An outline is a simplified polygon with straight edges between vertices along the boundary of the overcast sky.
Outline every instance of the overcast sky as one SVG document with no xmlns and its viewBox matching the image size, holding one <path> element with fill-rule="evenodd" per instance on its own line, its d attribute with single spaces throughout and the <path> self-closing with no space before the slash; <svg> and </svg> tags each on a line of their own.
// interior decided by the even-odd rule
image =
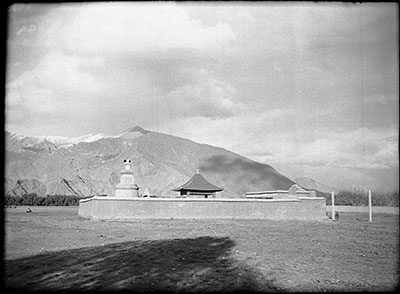
<svg viewBox="0 0 400 294">
<path fill-rule="evenodd" d="M 386 4 L 268 3 L 177 3 L 114 3 L 80 4 L 18 4 L 9 8 L 6 95 L 6 130 L 26 135 L 76 136 L 101 133 L 113 136 L 136 124 L 146 129 L 166 133 L 225 148 L 260 162 L 270 164 L 288 177 L 308 177 L 339 188 L 362 185 L 370 189 L 392 190 L 398 188 L 399 74 L 399 51 L 398 8 L 396 4 Z"/>
</svg>

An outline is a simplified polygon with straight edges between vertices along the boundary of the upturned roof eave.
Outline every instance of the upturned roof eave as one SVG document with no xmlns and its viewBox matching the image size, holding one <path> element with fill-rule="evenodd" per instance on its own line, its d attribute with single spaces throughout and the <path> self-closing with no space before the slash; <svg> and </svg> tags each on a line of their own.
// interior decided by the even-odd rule
<svg viewBox="0 0 400 294">
<path fill-rule="evenodd" d="M 180 188 L 173 189 L 172 191 L 176 191 L 178 192 L 182 190 L 192 191 L 197 192 L 219 192 L 224 190 L 223 188 L 213 189 L 196 189 L 184 188 L 180 187 Z"/>
</svg>

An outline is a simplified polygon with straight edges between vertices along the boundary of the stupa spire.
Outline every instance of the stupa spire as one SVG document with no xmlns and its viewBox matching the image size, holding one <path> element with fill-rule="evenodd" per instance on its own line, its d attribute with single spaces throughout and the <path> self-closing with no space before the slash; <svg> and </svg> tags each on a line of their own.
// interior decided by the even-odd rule
<svg viewBox="0 0 400 294">
<path fill-rule="evenodd" d="M 125 161 L 124 159 L 125 170 L 131 170 L 131 166 L 132 162 L 130 159 L 126 159 Z"/>
<path fill-rule="evenodd" d="M 132 161 L 129 159 L 125 159 L 127 160 L 124 160 L 125 169 L 121 172 L 121 177 L 120 182 L 116 185 L 115 190 L 115 197 L 120 198 L 125 198 L 138 197 L 139 195 L 139 188 L 135 182 L 133 172 L 131 169 Z"/>
</svg>

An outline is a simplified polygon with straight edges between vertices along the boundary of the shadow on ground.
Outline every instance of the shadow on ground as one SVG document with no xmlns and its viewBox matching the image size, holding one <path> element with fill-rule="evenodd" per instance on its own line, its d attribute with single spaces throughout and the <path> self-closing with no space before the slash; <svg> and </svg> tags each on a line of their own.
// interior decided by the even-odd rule
<svg viewBox="0 0 400 294">
<path fill-rule="evenodd" d="M 130 289 L 138 291 L 204 292 L 277 291 L 271 281 L 267 280 L 256 271 L 243 262 L 235 260 L 230 253 L 235 244 L 230 238 L 212 237 L 207 236 L 191 239 L 181 239 L 146 241 L 136 241 L 111 244 L 103 246 L 75 249 L 47 253 L 15 260 L 5 261 L 5 285 L 7 289 L 42 290 L 113 290 Z"/>
</svg>

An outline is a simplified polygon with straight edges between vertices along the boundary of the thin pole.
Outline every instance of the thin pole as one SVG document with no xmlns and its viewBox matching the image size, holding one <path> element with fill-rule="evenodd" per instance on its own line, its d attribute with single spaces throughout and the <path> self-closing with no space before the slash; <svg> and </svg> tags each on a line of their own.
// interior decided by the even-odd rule
<svg viewBox="0 0 400 294">
<path fill-rule="evenodd" d="M 335 197 L 334 192 L 331 193 L 332 210 L 332 220 L 335 220 L 335 207 L 334 209 L 335 201 L 334 203 Z"/>
<path fill-rule="evenodd" d="M 368 194 L 369 210 L 369 222 L 372 222 L 372 200 L 371 191 L 369 190 Z"/>
</svg>

